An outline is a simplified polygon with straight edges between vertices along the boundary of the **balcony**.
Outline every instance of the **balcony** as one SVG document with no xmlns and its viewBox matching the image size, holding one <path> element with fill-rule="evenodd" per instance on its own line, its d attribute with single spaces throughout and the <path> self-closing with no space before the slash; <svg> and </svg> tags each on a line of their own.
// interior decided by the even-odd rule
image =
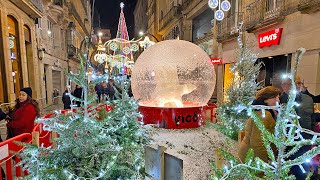
<svg viewBox="0 0 320 180">
<path fill-rule="evenodd" d="M 88 29 L 86 27 L 84 22 L 85 18 L 84 16 L 82 19 L 76 10 L 75 6 L 73 6 L 75 5 L 71 3 L 69 9 L 69 11 L 74 17 L 81 27 L 83 31 L 84 31 L 86 35 L 89 35 Z"/>
<path fill-rule="evenodd" d="M 42 17 L 43 9 L 43 5 L 42 0 L 9 0 L 13 3 L 27 14 L 34 18 L 40 18 Z"/>
<path fill-rule="evenodd" d="M 174 20 L 179 18 L 182 14 L 180 8 L 180 6 L 173 6 L 167 14 L 160 19 L 159 26 L 160 32 L 164 30 L 172 24 Z"/>
<path fill-rule="evenodd" d="M 301 13 L 312 13 L 320 10 L 320 0 L 300 0 L 300 3 L 298 8 Z"/>
<path fill-rule="evenodd" d="M 243 21 L 243 14 L 242 12 L 238 12 L 226 18 L 222 21 L 217 24 L 218 28 L 217 41 L 219 42 L 223 42 L 228 40 L 238 35 L 238 28 L 239 22 Z"/>
<path fill-rule="evenodd" d="M 299 0 L 256 0 L 256 1 L 250 4 L 246 7 L 246 21 L 245 26 L 247 31 L 250 32 L 254 31 L 254 30 L 270 26 L 271 25 L 279 23 L 288 15 L 298 11 Z"/>
</svg>

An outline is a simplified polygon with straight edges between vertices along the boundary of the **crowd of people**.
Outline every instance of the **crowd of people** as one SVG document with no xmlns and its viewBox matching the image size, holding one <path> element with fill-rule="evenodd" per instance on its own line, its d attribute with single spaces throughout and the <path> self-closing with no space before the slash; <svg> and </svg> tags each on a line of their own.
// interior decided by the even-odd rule
<svg viewBox="0 0 320 180">
<path fill-rule="evenodd" d="M 315 104 L 320 102 L 320 95 L 316 96 L 310 94 L 299 77 L 297 76 L 295 79 L 295 83 L 297 90 L 296 98 L 295 101 L 301 105 L 295 108 L 297 115 L 300 117 L 299 122 L 302 128 L 308 129 L 314 131 L 320 131 L 319 114 Z M 269 162 L 269 160 L 266 148 L 264 146 L 260 130 L 255 124 L 252 119 L 248 119 L 246 123 L 245 130 L 245 136 L 241 142 L 240 147 L 238 152 L 239 158 L 243 163 L 247 153 L 250 148 L 254 151 L 254 155 L 259 158 L 266 162 Z M 274 106 L 278 103 L 287 103 L 288 101 L 289 92 L 292 88 L 291 79 L 284 79 L 281 84 L 282 92 L 278 89 L 274 87 L 270 86 L 264 88 L 257 92 L 253 105 L 259 105 Z M 261 110 L 256 113 L 260 117 L 264 124 L 266 129 L 271 133 L 274 133 L 277 117 L 277 111 L 273 110 L 267 110 L 263 116 Z M 293 166 L 290 171 L 291 174 L 295 176 L 297 180 L 302 180 L 306 179 L 308 174 L 303 172 L 302 171 L 299 166 Z M 307 145 L 301 147 L 297 152 L 289 157 L 289 160 L 295 159 L 311 149 L 311 146 Z M 308 163 L 301 164 L 307 173 L 310 171 L 310 164 Z M 313 164 L 314 174 L 317 174 L 318 163 Z M 313 138 L 308 134 L 302 133 L 303 138 L 308 139 Z M 274 145 L 272 149 L 276 155 L 277 153 L 275 146 Z M 287 147 L 287 152 L 293 147 Z M 264 176 L 261 173 L 260 176 Z"/>
</svg>

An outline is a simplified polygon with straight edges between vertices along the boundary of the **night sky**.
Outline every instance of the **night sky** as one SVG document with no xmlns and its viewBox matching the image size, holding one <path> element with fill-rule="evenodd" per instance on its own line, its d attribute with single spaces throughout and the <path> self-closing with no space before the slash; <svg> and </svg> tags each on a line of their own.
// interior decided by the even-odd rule
<svg viewBox="0 0 320 180">
<path fill-rule="evenodd" d="M 94 25 L 96 27 L 100 26 L 97 19 L 100 14 L 100 24 L 101 28 L 106 29 L 110 29 L 112 38 L 116 37 L 116 31 L 117 31 L 120 13 L 120 3 L 122 2 L 125 4 L 124 11 L 127 27 L 130 39 L 135 38 L 133 37 L 134 31 L 134 18 L 133 13 L 136 3 L 137 0 L 95 0 L 95 15 L 94 20 L 95 18 Z"/>
</svg>

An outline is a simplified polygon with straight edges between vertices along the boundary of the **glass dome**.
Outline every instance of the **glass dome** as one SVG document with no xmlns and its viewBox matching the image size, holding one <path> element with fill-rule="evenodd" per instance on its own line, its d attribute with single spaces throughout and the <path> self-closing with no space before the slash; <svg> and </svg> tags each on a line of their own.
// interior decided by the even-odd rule
<svg viewBox="0 0 320 180">
<path fill-rule="evenodd" d="M 179 107 L 187 107 L 204 106 L 208 102 L 212 95 L 215 87 L 216 77 L 213 65 L 211 64 L 209 56 L 198 46 L 189 42 L 181 40 L 167 40 L 155 44 L 147 49 L 140 55 L 135 64 L 132 73 L 131 81 L 133 95 L 141 106 L 156 107 L 166 107 L 170 108 Z"/>
</svg>

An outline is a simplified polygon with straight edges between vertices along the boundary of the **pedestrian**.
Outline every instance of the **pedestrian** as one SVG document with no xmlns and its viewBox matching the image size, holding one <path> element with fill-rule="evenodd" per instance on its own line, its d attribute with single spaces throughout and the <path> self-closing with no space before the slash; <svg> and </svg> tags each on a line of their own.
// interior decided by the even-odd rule
<svg viewBox="0 0 320 180">
<path fill-rule="evenodd" d="M 97 85 L 96 83 L 95 89 L 96 95 L 97 93 L 97 98 L 98 98 L 97 102 L 100 103 L 101 99 L 102 89 L 102 83 L 98 83 Z"/>
<path fill-rule="evenodd" d="M 62 97 L 62 101 L 64 105 L 64 109 L 71 109 L 71 101 L 68 88 L 66 87 L 65 91 L 64 92 Z"/>
<path fill-rule="evenodd" d="M 109 81 L 107 85 L 107 92 L 108 96 L 110 99 L 111 100 L 115 100 L 115 89 L 114 80 L 113 79 L 109 79 Z"/>
<path fill-rule="evenodd" d="M 254 120 L 250 118 L 247 120 L 245 128 L 245 134 L 244 138 L 241 143 L 238 153 L 239 157 L 242 162 L 245 162 L 245 158 L 247 153 L 249 149 L 253 149 L 255 156 L 261 159 L 266 162 L 269 160 L 267 152 L 262 139 L 262 135 L 260 130 L 255 124 Z M 273 86 L 269 86 L 262 89 L 257 92 L 256 97 L 252 105 L 256 105 L 275 106 L 278 101 L 279 103 L 279 98 L 281 91 Z M 263 115 L 262 111 L 256 111 L 257 114 L 263 122 L 265 127 L 270 133 L 274 133 L 276 122 L 277 112 L 274 110 L 267 109 L 269 110 L 265 110 L 265 115 Z M 275 147 L 273 148 L 275 152 L 276 153 Z"/>
<path fill-rule="evenodd" d="M 314 125 L 313 125 L 311 116 L 312 116 L 314 110 L 313 99 L 309 96 L 300 92 L 301 84 L 301 79 L 296 77 L 295 80 L 296 90 L 297 92 L 295 102 L 299 104 L 300 104 L 300 106 L 295 108 L 297 114 L 300 118 L 299 123 L 302 128 L 308 129 L 313 131 L 314 129 Z M 288 79 L 283 80 L 281 86 L 283 90 L 283 92 L 281 96 L 280 97 L 280 102 L 283 103 L 287 103 L 288 101 L 289 93 L 292 88 L 292 86 L 291 79 L 286 78 Z M 298 165 L 292 166 L 290 171 L 296 178 L 297 179 L 302 180 L 306 179 L 307 175 L 307 173 L 303 173 Z M 298 158 L 309 150 L 310 150 L 311 146 L 307 145 L 300 147 L 300 149 L 294 154 L 292 155 L 287 159 L 292 160 Z M 303 163 L 302 165 L 306 172 L 309 172 L 310 166 L 308 163 Z M 310 135 L 305 133 L 301 133 L 302 137 L 306 139 L 311 139 Z M 293 148 L 288 146 L 286 151 L 288 151 Z"/>
<path fill-rule="evenodd" d="M 32 91 L 31 87 L 21 88 L 19 97 L 16 101 L 15 107 L 14 108 L 13 113 L 10 118 L 10 120 L 7 124 L 8 132 L 8 138 L 10 138 L 19 135 L 23 133 L 31 133 L 34 126 L 35 121 L 36 117 L 40 117 L 40 112 L 38 104 L 33 98 L 32 100 Z"/>
<path fill-rule="evenodd" d="M 297 86 L 302 93 L 307 95 L 311 97 L 312 98 L 314 103 L 320 103 L 320 94 L 316 96 L 310 93 L 307 88 L 301 80 L 299 76 L 296 77 L 297 85 Z"/>
<path fill-rule="evenodd" d="M 83 90 L 81 86 L 77 85 L 76 86 L 76 87 L 73 94 L 74 94 L 75 97 L 79 99 L 82 99 L 82 92 Z M 76 101 L 77 107 L 80 107 L 81 105 L 81 101 Z"/>
</svg>

